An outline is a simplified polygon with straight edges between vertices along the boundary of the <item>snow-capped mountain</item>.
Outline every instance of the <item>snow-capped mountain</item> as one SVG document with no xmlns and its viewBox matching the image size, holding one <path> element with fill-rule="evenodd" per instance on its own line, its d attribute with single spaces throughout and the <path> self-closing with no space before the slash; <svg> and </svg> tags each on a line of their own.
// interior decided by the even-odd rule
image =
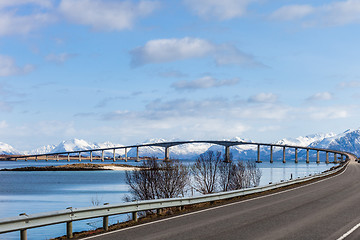
<svg viewBox="0 0 360 240">
<path fill-rule="evenodd" d="M 52 150 L 56 148 L 57 145 L 51 144 L 53 145 L 48 145 L 40 147 L 36 149 L 29 151 L 24 151 L 24 154 L 29 155 L 43 154 L 51 152 Z"/>
<path fill-rule="evenodd" d="M 322 140 L 326 138 L 330 138 L 336 136 L 336 134 L 332 133 L 329 133 L 325 134 L 315 134 L 309 135 L 304 137 L 302 136 L 295 138 L 287 138 L 280 140 L 274 143 L 277 144 L 284 145 L 301 146 L 305 147 L 308 146 L 314 142 L 322 141 Z"/>
<path fill-rule="evenodd" d="M 8 144 L 0 142 L 0 155 L 4 154 L 5 155 L 13 155 L 22 154 L 14 148 Z"/>
<path fill-rule="evenodd" d="M 53 149 L 49 152 L 52 153 L 65 152 L 72 151 L 76 151 L 87 150 L 96 148 L 96 146 L 95 144 L 91 144 L 81 139 L 73 139 L 69 140 L 63 141 Z"/>
</svg>

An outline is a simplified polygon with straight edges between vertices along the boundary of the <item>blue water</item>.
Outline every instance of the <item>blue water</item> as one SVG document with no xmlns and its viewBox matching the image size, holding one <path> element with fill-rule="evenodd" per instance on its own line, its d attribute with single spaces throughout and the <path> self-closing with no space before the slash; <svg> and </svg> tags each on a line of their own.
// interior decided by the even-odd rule
<svg viewBox="0 0 360 240">
<path fill-rule="evenodd" d="M 59 210 L 69 207 L 77 208 L 91 206 L 95 204 L 114 203 L 123 202 L 124 197 L 128 192 L 128 188 L 125 182 L 125 171 L 86 171 L 50 172 L 0 172 L 0 219 L 3 218 L 17 216 L 21 213 L 29 214 Z M 279 182 L 282 180 L 287 180 L 291 178 L 303 177 L 312 174 L 322 172 L 335 165 L 326 163 L 317 164 L 313 162 L 309 164 L 302 162 L 296 164 L 292 161 L 288 161 L 285 165 L 280 161 L 272 164 L 265 162 L 258 165 L 262 172 L 261 185 L 266 185 L 270 182 Z M 40 228 L 32 229 L 28 230 L 28 239 L 47 239 L 58 236 L 65 235 L 65 224 L 61 224 Z M 31 161 L 25 162 L 0 162 L 0 169 L 5 168 L 11 168 L 29 166 L 40 166 L 69 164 L 66 162 L 47 162 L 43 161 L 35 162 Z M 101 219 L 92 219 L 72 223 L 75 231 L 89 230 L 102 226 Z M 19 239 L 19 232 L 0 234 L 0 240 L 7 239 Z M 127 216 L 116 216 L 110 218 L 110 224 L 130 218 Z M 128 164 L 133 165 L 139 164 L 129 160 Z M 190 165 L 194 161 L 183 161 Z"/>
</svg>

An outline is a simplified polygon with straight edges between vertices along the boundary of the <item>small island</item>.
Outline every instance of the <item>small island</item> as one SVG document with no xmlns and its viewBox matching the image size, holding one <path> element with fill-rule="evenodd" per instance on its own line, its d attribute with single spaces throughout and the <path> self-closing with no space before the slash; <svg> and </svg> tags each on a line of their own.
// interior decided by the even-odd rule
<svg viewBox="0 0 360 240">
<path fill-rule="evenodd" d="M 32 166 L 30 167 L 26 167 L 7 169 L 0 169 L 0 171 L 97 171 L 110 170 L 121 171 L 128 170 L 130 171 L 135 170 L 139 170 L 143 167 L 138 166 L 134 166 L 125 164 L 103 164 L 83 163 L 78 163 L 74 164 L 71 164 L 55 166 L 50 166 L 36 167 Z"/>
</svg>

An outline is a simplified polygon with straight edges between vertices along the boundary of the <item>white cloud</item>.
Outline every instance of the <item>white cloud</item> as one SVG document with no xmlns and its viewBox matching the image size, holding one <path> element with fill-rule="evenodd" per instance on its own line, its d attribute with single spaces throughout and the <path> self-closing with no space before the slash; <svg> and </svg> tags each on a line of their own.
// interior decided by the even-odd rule
<svg viewBox="0 0 360 240">
<path fill-rule="evenodd" d="M 76 54 L 64 53 L 60 53 L 62 54 L 50 54 L 45 57 L 46 60 L 51 62 L 55 62 L 56 63 L 61 64 L 67 61 L 67 60 L 76 56 Z"/>
<path fill-rule="evenodd" d="M 273 103 L 277 101 L 278 97 L 276 94 L 270 93 L 259 93 L 259 94 L 251 96 L 248 100 L 248 102 L 259 103 Z"/>
<path fill-rule="evenodd" d="M 0 55 L 0 77 L 4 77 L 13 75 L 24 74 L 31 72 L 34 68 L 35 67 L 29 64 L 28 64 L 22 67 L 17 66 L 15 63 L 14 59 L 8 56 Z"/>
<path fill-rule="evenodd" d="M 333 98 L 333 94 L 332 94 L 328 92 L 318 92 L 320 93 L 316 93 L 308 98 L 307 100 L 312 101 L 317 101 L 332 100 Z"/>
<path fill-rule="evenodd" d="M 203 89 L 217 87 L 227 86 L 231 86 L 237 84 L 240 80 L 236 78 L 232 79 L 227 79 L 221 80 L 214 78 L 210 76 L 206 76 L 201 78 L 190 81 L 186 81 L 184 80 L 178 81 L 172 84 L 172 87 L 178 90 L 190 90 Z"/>
<path fill-rule="evenodd" d="M 29 4 L 36 5 L 45 8 L 51 8 L 53 5 L 53 1 L 51 0 L 10 0 L 6 1 L 2 0 L 4 1 L 0 1 L 0 9 L 16 6 L 24 5 Z"/>
<path fill-rule="evenodd" d="M 321 5 L 316 7 L 309 5 L 292 5 L 284 6 L 273 12 L 270 16 L 271 19 L 282 20 L 290 20 L 299 19 L 305 17 L 311 17 L 302 24 L 307 27 L 312 26 L 320 25 L 325 26 L 336 26 L 355 23 L 360 23 L 360 0 L 347 0 L 345 1 L 337 1 L 330 3 Z"/>
<path fill-rule="evenodd" d="M 251 56 L 242 52 L 234 46 L 227 44 L 217 45 L 203 39 L 197 38 L 186 37 L 181 39 L 175 38 L 150 40 L 143 46 L 133 49 L 130 53 L 132 56 L 132 66 L 138 66 L 151 63 L 161 63 L 187 59 L 192 58 L 200 58 L 209 56 L 214 58 L 215 62 L 219 65 L 230 64 L 257 66 L 263 66 L 263 64 L 259 63 Z"/>
<path fill-rule="evenodd" d="M 137 3 L 133 3 L 130 1 L 114 1 L 92 0 L 79 0 L 75 1 L 71 0 L 62 0 L 59 6 L 59 11 L 69 20 L 78 24 L 89 25 L 95 30 L 118 31 L 132 28 L 137 18 L 146 16 L 150 14 L 159 7 L 159 3 L 156 1 L 141 1 Z"/>
<path fill-rule="evenodd" d="M 222 1 L 216 0 L 184 0 L 185 5 L 187 5 L 193 12 L 201 17 L 206 19 L 211 18 L 216 18 L 222 20 L 226 20 L 241 17 L 245 15 L 247 7 L 251 2 L 254 2 L 254 0 L 220 0 Z"/>
<path fill-rule="evenodd" d="M 316 108 L 312 107 L 308 109 L 308 110 L 310 118 L 317 120 L 335 119 L 348 118 L 350 115 L 348 111 L 347 110 L 335 107 L 321 108 Z"/>
<path fill-rule="evenodd" d="M 293 20 L 302 18 L 314 12 L 315 8 L 309 5 L 288 5 L 290 6 L 285 6 L 280 8 L 271 14 L 270 18 L 276 20 Z"/>
<path fill-rule="evenodd" d="M 342 82 L 338 85 L 342 88 L 356 88 L 360 87 L 360 81 L 348 81 L 346 82 Z"/>
</svg>

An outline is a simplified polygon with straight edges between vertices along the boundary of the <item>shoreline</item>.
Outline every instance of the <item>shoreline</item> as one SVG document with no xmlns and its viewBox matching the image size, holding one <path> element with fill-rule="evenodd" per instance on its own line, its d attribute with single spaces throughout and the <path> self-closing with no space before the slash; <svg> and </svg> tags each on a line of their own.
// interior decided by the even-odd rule
<svg viewBox="0 0 360 240">
<path fill-rule="evenodd" d="M 53 166 L 33 167 L 35 166 L 28 167 L 14 168 L 10 169 L 4 168 L 6 169 L 0 169 L 0 171 L 104 171 L 108 170 L 115 171 L 124 171 L 128 170 L 129 171 L 140 170 L 143 168 L 125 164 L 104 164 L 82 163 L 76 163 L 74 164 L 69 164 L 65 165 Z"/>
</svg>

